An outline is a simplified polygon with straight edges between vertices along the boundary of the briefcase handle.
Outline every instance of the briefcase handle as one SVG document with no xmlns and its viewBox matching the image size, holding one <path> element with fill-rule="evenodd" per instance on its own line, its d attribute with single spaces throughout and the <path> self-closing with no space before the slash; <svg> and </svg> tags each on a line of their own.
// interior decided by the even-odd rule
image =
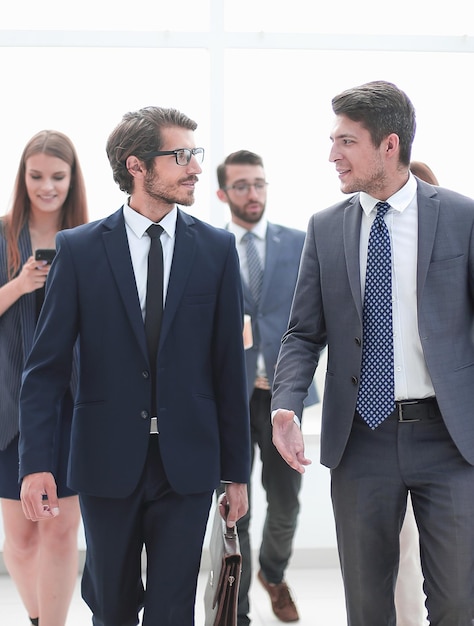
<svg viewBox="0 0 474 626">
<path fill-rule="evenodd" d="M 236 526 L 232 527 L 228 527 L 226 523 L 226 525 L 224 535 L 225 538 L 231 540 L 236 539 Z M 227 516 L 229 512 L 229 504 L 226 502 L 224 505 L 225 517 L 225 521 L 227 521 Z M 220 498 L 218 500 L 218 507 L 220 508 L 224 494 L 221 494 Z"/>
<path fill-rule="evenodd" d="M 226 524 L 226 528 L 225 533 L 224 535 L 226 539 L 230 539 L 231 540 L 236 538 L 236 531 L 235 526 L 233 527 L 228 527 Z"/>
</svg>

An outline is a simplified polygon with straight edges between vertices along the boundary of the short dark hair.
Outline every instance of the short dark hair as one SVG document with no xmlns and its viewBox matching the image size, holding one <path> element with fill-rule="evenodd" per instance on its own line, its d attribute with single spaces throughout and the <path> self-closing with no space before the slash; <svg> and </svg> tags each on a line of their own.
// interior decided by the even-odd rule
<svg viewBox="0 0 474 626">
<path fill-rule="evenodd" d="M 107 154 L 112 170 L 114 179 L 122 191 L 130 194 L 133 190 L 133 178 L 128 171 L 125 164 L 128 157 L 133 155 L 144 162 L 148 172 L 152 166 L 154 158 L 146 159 L 142 158 L 153 151 L 159 151 L 162 147 L 161 129 L 168 127 L 181 127 L 194 131 L 198 124 L 176 109 L 148 106 L 137 111 L 126 113 L 120 122 L 109 136 L 106 147 Z"/>
<path fill-rule="evenodd" d="M 392 133 L 398 134 L 400 143 L 400 162 L 406 166 L 410 164 L 411 151 L 416 129 L 416 117 L 414 108 L 410 100 L 405 93 L 392 83 L 384 81 L 373 81 L 344 91 L 332 99 L 332 107 L 335 115 L 344 115 L 354 121 L 359 122 L 369 131 L 374 146 L 378 147 L 386 136 Z"/>
<path fill-rule="evenodd" d="M 219 188 L 224 189 L 226 185 L 226 165 L 255 165 L 263 167 L 263 159 L 257 154 L 247 150 L 240 150 L 232 153 L 227 156 L 223 163 L 220 164 L 217 168 L 217 176 Z"/>
</svg>

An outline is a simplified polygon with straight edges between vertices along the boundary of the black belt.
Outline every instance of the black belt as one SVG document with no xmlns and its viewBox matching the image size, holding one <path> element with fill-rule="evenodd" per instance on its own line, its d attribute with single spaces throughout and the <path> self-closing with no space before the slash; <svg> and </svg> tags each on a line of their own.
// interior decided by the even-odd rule
<svg viewBox="0 0 474 626">
<path fill-rule="evenodd" d="M 440 411 L 435 397 L 418 400 L 409 400 L 397 401 L 395 402 L 396 408 L 389 416 L 387 419 L 395 420 L 399 422 L 407 422 L 424 421 L 436 418 L 440 416 Z"/>
</svg>

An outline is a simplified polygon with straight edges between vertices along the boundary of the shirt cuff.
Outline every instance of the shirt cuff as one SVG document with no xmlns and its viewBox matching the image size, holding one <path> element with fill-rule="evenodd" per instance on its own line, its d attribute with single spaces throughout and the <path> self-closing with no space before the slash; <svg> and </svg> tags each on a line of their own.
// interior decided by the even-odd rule
<svg viewBox="0 0 474 626">
<path fill-rule="evenodd" d="M 293 420 L 296 425 L 300 428 L 301 428 L 301 421 L 299 417 L 295 414 L 293 417 Z M 277 411 L 282 409 L 276 409 L 277 410 L 272 411 L 271 416 L 271 422 L 273 426 L 274 417 Z M 283 409 L 284 410 L 289 410 L 287 409 Z"/>
</svg>

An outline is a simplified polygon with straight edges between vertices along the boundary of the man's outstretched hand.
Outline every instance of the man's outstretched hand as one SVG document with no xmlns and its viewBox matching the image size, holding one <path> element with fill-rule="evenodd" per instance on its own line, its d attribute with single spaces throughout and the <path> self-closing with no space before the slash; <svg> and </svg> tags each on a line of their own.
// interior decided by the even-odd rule
<svg viewBox="0 0 474 626">
<path fill-rule="evenodd" d="M 311 464 L 311 460 L 305 457 L 304 452 L 304 442 L 302 433 L 300 427 L 294 422 L 294 412 L 286 410 L 280 409 L 274 414 L 273 421 L 273 443 L 286 463 L 301 474 L 305 472 L 305 466 Z"/>
</svg>

